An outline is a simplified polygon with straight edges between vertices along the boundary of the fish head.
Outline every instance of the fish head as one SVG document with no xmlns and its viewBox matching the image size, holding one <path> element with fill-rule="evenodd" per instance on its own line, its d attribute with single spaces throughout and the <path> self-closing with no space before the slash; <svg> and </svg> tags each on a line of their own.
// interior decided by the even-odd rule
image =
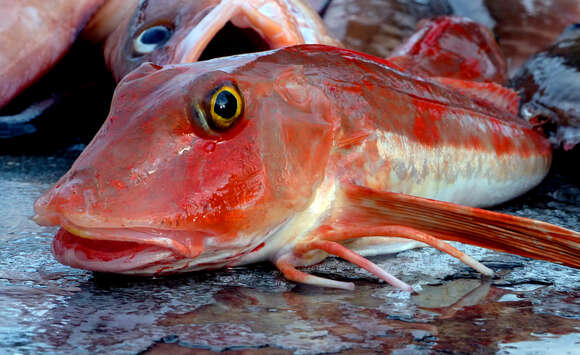
<svg viewBox="0 0 580 355">
<path fill-rule="evenodd" d="M 338 45 L 337 41 L 328 34 L 318 14 L 303 0 L 179 0 L 173 1 L 161 0 L 140 1 L 132 16 L 125 17 L 105 42 L 105 58 L 117 81 L 143 62 L 152 62 L 159 65 L 190 62 L 237 54 L 262 51 L 296 44 L 315 43 Z"/>
<path fill-rule="evenodd" d="M 289 69 L 272 61 L 258 64 L 261 58 L 276 57 L 263 53 L 166 67 L 145 64 L 124 78 L 115 93 L 110 114 L 98 133 L 65 175 L 35 203 L 36 222 L 46 225 L 62 226 L 53 243 L 53 253 L 60 262 L 75 267 L 98 271 L 140 274 L 144 275 L 222 267 L 257 248 L 278 227 L 309 204 L 317 187 L 323 179 L 333 138 L 332 118 L 327 109 L 324 96 L 299 76 L 301 70 Z"/>
</svg>

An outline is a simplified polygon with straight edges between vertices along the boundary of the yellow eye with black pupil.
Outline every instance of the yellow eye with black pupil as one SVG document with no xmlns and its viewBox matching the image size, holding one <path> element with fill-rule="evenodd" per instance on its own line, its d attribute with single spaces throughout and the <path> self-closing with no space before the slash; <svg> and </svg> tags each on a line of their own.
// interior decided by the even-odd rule
<svg viewBox="0 0 580 355">
<path fill-rule="evenodd" d="M 210 101 L 210 121 L 209 123 L 212 128 L 219 130 L 223 130 L 229 128 L 241 115 L 243 111 L 243 100 L 238 90 L 234 86 L 224 85 L 214 92 Z"/>
</svg>

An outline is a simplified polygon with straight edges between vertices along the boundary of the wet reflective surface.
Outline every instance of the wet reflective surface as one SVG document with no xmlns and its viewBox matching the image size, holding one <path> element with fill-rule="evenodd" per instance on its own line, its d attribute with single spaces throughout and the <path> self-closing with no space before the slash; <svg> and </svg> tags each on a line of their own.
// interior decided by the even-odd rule
<svg viewBox="0 0 580 355">
<path fill-rule="evenodd" d="M 286 282 L 271 265 L 262 264 L 251 267 L 155 279 L 118 277 L 68 268 L 57 263 L 50 254 L 50 241 L 56 229 L 36 226 L 30 219 L 33 200 L 68 168 L 78 151 L 74 148 L 48 157 L 0 156 L 0 192 L 3 202 L 0 206 L 0 352 L 119 353 L 160 354 L 170 352 L 182 354 L 207 354 L 219 351 L 229 353 L 308 354 L 335 352 L 346 354 L 370 353 L 485 353 L 518 354 L 577 353 L 580 343 L 580 277 L 577 270 L 557 265 L 465 246 L 461 247 L 496 271 L 499 276 L 485 280 L 451 257 L 426 248 L 373 259 L 377 263 L 410 284 L 418 291 L 414 294 L 397 291 L 354 266 L 334 258 L 308 270 L 321 276 L 356 282 L 356 291 L 327 290 Z M 580 187 L 567 162 L 533 193 L 499 208 L 503 211 L 544 220 L 578 230 L 580 226 Z"/>
</svg>

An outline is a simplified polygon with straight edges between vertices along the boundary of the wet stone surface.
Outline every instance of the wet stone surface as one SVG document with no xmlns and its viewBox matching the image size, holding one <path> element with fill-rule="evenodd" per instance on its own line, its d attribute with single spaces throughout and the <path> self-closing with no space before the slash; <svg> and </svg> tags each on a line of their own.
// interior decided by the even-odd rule
<svg viewBox="0 0 580 355">
<path fill-rule="evenodd" d="M 396 290 L 356 267 L 335 258 L 306 270 L 321 276 L 354 282 L 357 288 L 353 292 L 315 288 L 286 282 L 271 265 L 263 264 L 248 267 L 162 278 L 129 278 L 77 270 L 59 264 L 51 257 L 50 244 L 55 228 L 39 227 L 30 220 L 33 201 L 68 168 L 78 151 L 74 149 L 50 156 L 0 156 L 0 344 L 0 353 L 82 353 L 209 354 L 220 351 L 229 354 L 391 353 L 400 354 L 421 353 L 578 354 L 580 347 L 580 276 L 577 270 L 553 264 L 456 244 L 497 272 L 495 279 L 485 279 L 450 257 L 432 249 L 424 248 L 372 259 L 377 263 L 414 287 L 417 292 L 413 294 Z M 505 212 L 536 218 L 577 230 L 580 226 L 580 187 L 569 163 L 561 164 L 540 187 L 523 197 L 498 208 Z"/>
</svg>

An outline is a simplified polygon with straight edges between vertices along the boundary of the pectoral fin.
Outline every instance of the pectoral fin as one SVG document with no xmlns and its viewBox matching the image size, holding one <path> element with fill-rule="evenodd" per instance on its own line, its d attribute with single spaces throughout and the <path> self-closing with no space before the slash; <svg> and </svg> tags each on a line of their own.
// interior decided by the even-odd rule
<svg viewBox="0 0 580 355">
<path fill-rule="evenodd" d="M 383 192 L 349 184 L 344 186 L 338 211 L 319 231 L 327 236 L 342 234 L 343 240 L 377 235 L 377 231 L 394 226 L 401 226 L 422 232 L 440 240 L 455 241 L 542 260 L 545 260 L 573 267 L 580 268 L 580 233 L 544 222 L 471 207 L 395 193 Z"/>
<path fill-rule="evenodd" d="M 374 254 L 367 249 L 375 247 L 381 251 L 391 251 L 393 238 L 398 245 L 401 238 L 426 244 L 453 256 L 484 275 L 492 276 L 494 271 L 444 241 L 454 241 L 580 268 L 580 233 L 547 223 L 526 218 L 445 202 L 427 199 L 404 194 L 378 191 L 350 184 L 343 184 L 332 213 L 307 239 L 296 244 L 290 253 L 281 255 L 275 262 L 277 266 L 288 279 L 313 285 L 351 290 L 354 284 L 320 278 L 297 270 L 295 265 L 309 265 L 308 258 L 315 252 L 322 252 L 340 257 L 361 267 L 397 288 L 410 291 L 411 287 L 386 271 L 348 248 L 357 244 L 352 241 L 361 241 L 358 246 L 368 254 Z M 386 243 L 379 243 L 382 236 Z"/>
</svg>

